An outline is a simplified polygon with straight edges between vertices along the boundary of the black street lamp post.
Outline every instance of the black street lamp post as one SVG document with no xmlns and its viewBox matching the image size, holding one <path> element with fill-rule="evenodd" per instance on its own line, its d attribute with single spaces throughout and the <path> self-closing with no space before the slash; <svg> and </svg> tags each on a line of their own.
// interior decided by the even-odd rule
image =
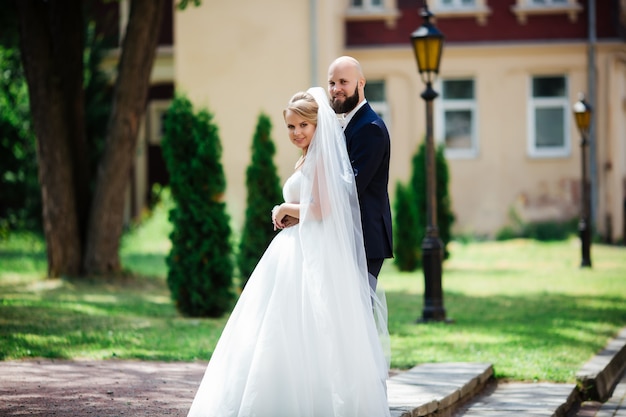
<svg viewBox="0 0 626 417">
<path fill-rule="evenodd" d="M 591 259 L 590 255 L 591 241 L 590 204 L 590 188 L 587 177 L 587 156 L 586 149 L 589 144 L 589 129 L 592 111 L 591 107 L 585 100 L 584 94 L 580 93 L 578 102 L 573 105 L 573 112 L 575 117 L 576 123 L 581 135 L 581 140 L 580 144 L 581 152 L 581 204 L 579 226 L 578 224 L 581 243 L 581 251 L 582 257 L 580 267 L 591 267 Z"/>
<path fill-rule="evenodd" d="M 443 244 L 439 236 L 437 217 L 436 184 L 435 153 L 433 134 L 433 101 L 439 94 L 432 88 L 432 84 L 438 74 L 444 36 L 430 21 L 433 16 L 429 9 L 425 0 L 421 15 L 424 19 L 424 24 L 411 34 L 411 40 L 417 62 L 419 73 L 427 88 L 420 95 L 426 102 L 426 161 L 427 195 L 427 219 L 426 234 L 422 242 L 422 259 L 425 282 L 423 314 L 417 322 L 446 321 L 446 313 L 443 303 L 442 278 Z"/>
</svg>

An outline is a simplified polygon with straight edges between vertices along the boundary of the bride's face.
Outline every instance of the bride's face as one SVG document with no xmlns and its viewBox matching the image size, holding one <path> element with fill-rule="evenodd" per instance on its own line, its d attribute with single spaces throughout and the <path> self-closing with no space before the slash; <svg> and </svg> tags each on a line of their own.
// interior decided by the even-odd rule
<svg viewBox="0 0 626 417">
<path fill-rule="evenodd" d="M 316 126 L 310 122 L 306 120 L 296 113 L 288 109 L 285 114 L 285 120 L 291 142 L 305 153 L 309 146 L 315 132 Z"/>
</svg>

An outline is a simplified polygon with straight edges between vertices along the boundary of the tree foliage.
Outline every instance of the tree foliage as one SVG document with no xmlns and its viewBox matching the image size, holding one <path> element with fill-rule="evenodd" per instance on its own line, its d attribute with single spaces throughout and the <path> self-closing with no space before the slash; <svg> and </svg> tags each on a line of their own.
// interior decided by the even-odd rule
<svg viewBox="0 0 626 417">
<path fill-rule="evenodd" d="M 107 77 L 101 66 L 106 50 L 105 46 L 107 43 L 103 35 L 96 32 L 95 22 L 90 21 L 86 23 L 85 31 L 86 41 L 84 53 L 84 78 L 85 112 L 86 139 L 88 143 L 90 174 L 89 172 L 90 198 L 92 198 L 96 177 L 96 169 L 105 149 L 107 126 L 111 112 L 112 98 L 112 90 Z"/>
<path fill-rule="evenodd" d="M 41 231 L 42 219 L 41 194 L 38 177 L 36 142 L 30 108 L 27 82 L 21 60 L 14 8 L 9 8 L 8 16 L 13 16 L 12 22 L 0 19 L 0 23 L 7 25 L 7 29 L 0 37 L 0 165 L 2 169 L 0 176 L 0 187 L 3 191 L 0 195 L 0 229 L 7 231 L 21 229 Z M 108 80 L 100 66 L 105 51 L 103 37 L 95 32 L 95 24 L 91 19 L 91 14 L 86 11 L 84 30 L 85 48 L 83 53 L 86 138 L 89 144 L 89 182 L 92 188 L 98 161 L 104 147 L 104 137 L 111 105 L 111 89 L 108 84 Z"/>
<path fill-rule="evenodd" d="M 427 204 L 426 149 L 425 142 L 421 142 L 412 160 L 412 173 L 410 181 L 406 187 L 399 183 L 396 190 L 395 217 L 395 237 L 394 252 L 396 259 L 395 263 L 400 270 L 410 271 L 422 266 L 422 251 L 421 244 L 426 234 L 427 212 Z M 449 172 L 444 153 L 444 146 L 439 146 L 435 152 L 437 221 L 439 236 L 443 244 L 444 260 L 450 256 L 447 246 L 451 239 L 451 229 L 454 221 L 448 187 L 449 181 Z"/>
<path fill-rule="evenodd" d="M 454 215 L 451 208 L 451 202 L 449 194 L 449 172 L 447 163 L 444 153 L 444 145 L 435 148 L 435 162 L 436 182 L 437 224 L 440 238 L 443 244 L 444 255 L 444 259 L 449 258 L 449 252 L 447 246 L 451 239 L 451 230 L 454 219 Z M 421 142 L 416 153 L 413 158 L 412 162 L 413 170 L 411 181 L 417 209 L 417 233 L 420 244 L 426 233 L 427 214 L 426 157 L 426 146 L 425 142 Z M 420 247 L 420 267 L 421 265 L 421 245 Z"/>
<path fill-rule="evenodd" d="M 223 198 L 226 185 L 221 159 L 222 150 L 217 126 L 212 122 L 212 115 L 205 110 L 194 113 L 191 102 L 183 96 L 177 96 L 168 110 L 164 123 L 165 133 L 162 143 L 164 157 L 170 176 L 170 186 L 175 205 L 170 214 L 173 230 L 170 236 L 172 248 L 167 258 L 168 270 L 167 282 L 179 311 L 188 316 L 199 316 L 218 317 L 231 308 L 234 297 L 232 290 L 233 264 L 229 220 Z"/>
<path fill-rule="evenodd" d="M 269 219 L 272 207 L 282 201 L 282 196 L 277 169 L 273 161 L 275 146 L 271 136 L 271 122 L 268 116 L 260 113 L 251 147 L 251 162 L 246 171 L 247 202 L 244 226 L 241 235 L 238 256 L 238 265 L 242 281 L 242 287 L 244 286 L 261 256 L 274 236 L 275 232 Z"/>
<path fill-rule="evenodd" d="M 28 90 L 20 61 L 19 50 L 15 45 L 0 45 L 0 190 L 0 235 L 16 229 L 41 230 L 41 198 L 37 175 L 37 166 L 36 143 L 32 128 L 32 122 L 29 109 Z"/>
<path fill-rule="evenodd" d="M 419 228 L 417 222 L 418 220 L 417 209 L 412 187 L 397 181 L 394 209 L 395 214 L 394 239 L 394 263 L 400 271 L 414 271 L 420 263 L 421 252 L 420 247 L 421 242 L 416 232 Z"/>
</svg>

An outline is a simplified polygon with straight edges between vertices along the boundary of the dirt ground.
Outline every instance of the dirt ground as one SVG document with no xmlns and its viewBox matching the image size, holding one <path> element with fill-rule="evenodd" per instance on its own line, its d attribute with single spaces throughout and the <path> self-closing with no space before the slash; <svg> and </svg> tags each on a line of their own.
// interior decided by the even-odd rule
<svg viewBox="0 0 626 417">
<path fill-rule="evenodd" d="M 38 360 L 0 361 L 0 417 L 10 416 L 99 417 L 148 417 L 163 416 L 186 417 L 205 370 L 206 363 L 125 361 L 121 360 L 92 361 Z M 390 375 L 396 374 L 398 370 L 391 370 Z"/>
<path fill-rule="evenodd" d="M 40 416 L 73 417 L 84 416 L 103 417 L 166 416 L 185 417 L 204 373 L 207 363 L 171 363 L 111 360 L 103 361 L 64 361 L 38 360 L 0 362 L 0 416 Z"/>
</svg>

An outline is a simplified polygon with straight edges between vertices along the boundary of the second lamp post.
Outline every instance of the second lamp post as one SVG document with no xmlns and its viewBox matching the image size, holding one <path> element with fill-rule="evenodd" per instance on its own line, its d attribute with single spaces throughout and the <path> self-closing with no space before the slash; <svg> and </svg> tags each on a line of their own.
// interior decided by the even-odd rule
<svg viewBox="0 0 626 417">
<path fill-rule="evenodd" d="M 422 242 L 422 262 L 425 281 L 423 314 L 417 322 L 446 321 L 446 314 L 443 302 L 442 278 L 443 245 L 439 235 L 437 219 L 435 152 L 433 133 L 433 101 L 439 94 L 431 87 L 438 73 L 444 36 L 430 21 L 433 15 L 428 9 L 426 0 L 421 15 L 424 19 L 424 24 L 411 34 L 411 40 L 417 62 L 419 72 L 426 88 L 420 96 L 426 101 L 426 156 L 427 206 L 426 213 L 427 219 L 426 234 Z"/>
<path fill-rule="evenodd" d="M 591 121 L 592 110 L 590 105 L 585 101 L 584 94 L 580 93 L 578 102 L 573 105 L 573 112 L 575 117 L 576 123 L 581 135 L 581 140 L 580 144 L 581 152 L 581 204 L 579 226 L 578 224 L 581 243 L 581 267 L 591 267 L 591 262 L 590 249 L 591 245 L 590 198 L 590 189 L 587 177 L 587 157 L 586 150 L 589 140 L 589 129 Z"/>
</svg>

